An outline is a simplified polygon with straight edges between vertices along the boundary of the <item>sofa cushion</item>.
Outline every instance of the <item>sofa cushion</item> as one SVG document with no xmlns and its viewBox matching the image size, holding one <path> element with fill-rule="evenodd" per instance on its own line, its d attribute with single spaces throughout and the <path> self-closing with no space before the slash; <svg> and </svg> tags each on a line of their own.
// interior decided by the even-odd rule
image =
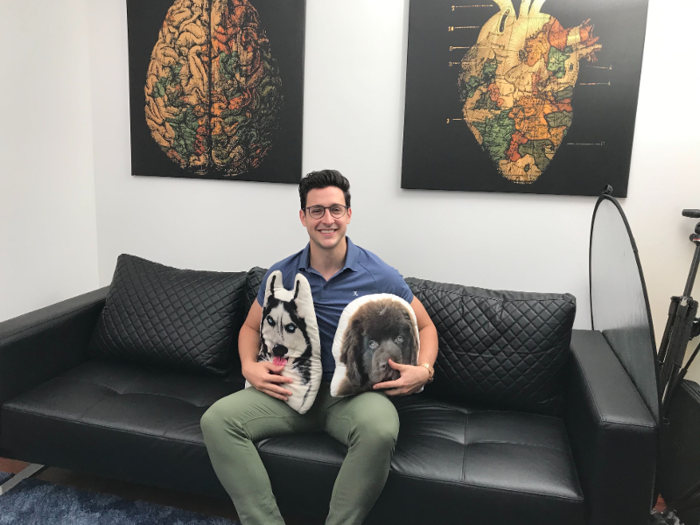
<svg viewBox="0 0 700 525">
<path fill-rule="evenodd" d="M 244 302 L 244 311 L 247 313 L 250 309 L 254 301 L 256 301 L 259 290 L 267 271 L 268 270 L 257 266 L 252 268 L 247 272 L 246 279 L 246 292 Z"/>
<path fill-rule="evenodd" d="M 401 426 L 388 480 L 380 498 L 365 523 L 370 524 L 400 523 L 408 525 L 438 522 L 442 525 L 472 524 L 477 525 L 507 524 L 536 525 L 547 523 L 562 525 L 581 525 L 584 521 L 584 497 L 579 485 L 564 423 L 559 417 L 494 410 L 480 410 L 435 400 L 421 394 L 395 399 Z M 334 482 L 346 452 L 346 448 L 325 433 L 285 435 L 264 440 L 257 445 L 270 477 L 277 502 L 283 510 L 304 508 L 310 513 L 323 514 L 327 509 Z M 289 483 L 290 472 L 294 473 L 295 483 Z"/>
<path fill-rule="evenodd" d="M 576 306 L 574 297 L 569 294 L 549 294 L 490 290 L 409 278 L 407 282 L 415 295 L 422 302 L 436 326 L 439 339 L 439 353 L 435 368 L 435 381 L 425 390 L 441 397 L 473 405 L 477 403 L 487 406 L 518 409 L 547 414 L 559 413 L 563 405 L 563 385 Z"/>
<path fill-rule="evenodd" d="M 246 272 L 232 273 L 176 269 L 130 255 L 124 254 L 119 256 L 113 280 L 90 344 L 90 350 L 93 355 L 123 359 L 154 365 L 207 372 L 221 375 L 230 372 L 237 360 L 237 335 L 246 313 L 243 308 L 245 296 Z"/>
<path fill-rule="evenodd" d="M 242 382 L 230 383 L 216 377 L 189 374 L 114 360 L 93 359 L 64 374 L 4 403 L 0 410 L 0 447 L 28 461 L 229 499 L 212 470 L 198 422 L 212 402 L 241 388 Z M 387 485 L 366 523 L 371 524 L 401 523 L 407 525 L 438 522 L 442 525 L 464 524 L 466 515 L 472 525 L 555 523 L 559 525 L 582 525 L 584 504 L 562 419 L 555 417 L 514 412 L 477 410 L 430 399 L 423 394 L 395 399 L 401 426 Z M 328 435 L 320 432 L 274 437 L 257 443 L 281 509 L 323 515 L 327 512 L 333 486 L 347 449 Z"/>
<path fill-rule="evenodd" d="M 190 373 L 110 359 L 94 358 L 39 386 L 4 403 L 0 412 L 0 447 L 25 460 L 80 471 L 93 472 L 126 480 L 227 497 L 212 468 L 204 445 L 199 423 L 202 416 L 213 402 L 242 388 L 242 380 L 232 382 L 215 376 Z"/>
</svg>

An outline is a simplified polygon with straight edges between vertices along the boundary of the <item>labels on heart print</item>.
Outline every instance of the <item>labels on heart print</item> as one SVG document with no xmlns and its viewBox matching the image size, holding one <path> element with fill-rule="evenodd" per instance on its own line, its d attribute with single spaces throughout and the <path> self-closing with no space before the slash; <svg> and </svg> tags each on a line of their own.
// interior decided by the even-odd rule
<svg viewBox="0 0 700 525">
<path fill-rule="evenodd" d="M 534 182 L 546 169 L 556 153 L 572 123 L 573 117 L 572 100 L 579 73 L 579 60 L 596 61 L 595 53 L 603 47 L 593 35 L 593 25 L 589 19 L 574 28 L 564 28 L 557 19 L 540 11 L 546 0 L 522 0 L 518 14 L 510 0 L 494 0 L 501 10 L 482 26 L 476 45 L 470 48 L 461 62 L 462 71 L 458 83 L 465 121 L 484 151 L 489 155 L 502 175 L 515 183 L 526 184 Z"/>
</svg>

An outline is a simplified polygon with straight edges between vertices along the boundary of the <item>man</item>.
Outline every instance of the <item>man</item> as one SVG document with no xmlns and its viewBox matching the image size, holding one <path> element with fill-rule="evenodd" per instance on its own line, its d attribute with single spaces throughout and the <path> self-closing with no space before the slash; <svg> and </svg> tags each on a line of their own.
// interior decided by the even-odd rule
<svg viewBox="0 0 700 525">
<path fill-rule="evenodd" d="M 394 406 L 387 396 L 406 395 L 419 391 L 432 377 L 437 351 L 437 332 L 423 305 L 415 298 L 399 273 L 373 254 L 354 245 L 345 234 L 351 219 L 349 184 L 346 178 L 333 169 L 308 174 L 299 185 L 301 208 L 299 216 L 309 235 L 309 243 L 303 250 L 272 266 L 268 272 L 281 269 L 286 288 L 290 289 L 297 272 L 301 272 L 310 283 L 320 332 L 323 372 L 323 382 L 313 406 L 306 414 L 300 415 L 284 403 L 292 393 L 284 387 L 293 380 L 279 375 L 284 367 L 256 361 L 260 345 L 260 328 L 265 284 L 252 306 L 238 337 L 243 376 L 254 386 L 217 401 L 204 415 L 201 422 L 205 441 L 214 470 L 233 501 L 243 525 L 275 525 L 284 523 L 272 493 L 269 478 L 253 442 L 284 433 L 324 430 L 349 448 L 335 483 L 326 525 L 360 525 L 379 496 L 387 478 L 399 427 L 398 415 Z M 420 345 L 419 366 L 389 364 L 401 373 L 397 380 L 377 384 L 374 391 L 347 398 L 332 398 L 329 391 L 335 365 L 332 353 L 332 342 L 342 310 L 355 298 L 372 293 L 393 293 L 407 300 L 415 311 L 419 330 Z"/>
</svg>

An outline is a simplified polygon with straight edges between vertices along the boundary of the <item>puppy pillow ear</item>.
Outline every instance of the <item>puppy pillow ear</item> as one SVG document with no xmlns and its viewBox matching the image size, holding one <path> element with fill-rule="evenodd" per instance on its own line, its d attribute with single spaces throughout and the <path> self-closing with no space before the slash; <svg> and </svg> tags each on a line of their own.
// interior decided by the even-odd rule
<svg viewBox="0 0 700 525">
<path fill-rule="evenodd" d="M 309 282 L 302 274 L 297 274 L 294 283 L 294 294 L 293 299 L 296 304 L 299 311 L 306 315 L 315 315 L 315 311 L 313 305 L 313 299 Z"/>
<path fill-rule="evenodd" d="M 345 375 L 338 386 L 336 394 L 331 388 L 332 395 L 339 396 L 344 396 L 353 394 L 362 386 L 362 379 L 360 370 L 362 366 L 363 340 L 362 326 L 361 319 L 356 316 L 350 321 L 350 328 L 345 331 L 345 336 L 342 342 L 339 358 L 340 362 L 345 365 L 346 370 Z"/>
<path fill-rule="evenodd" d="M 266 283 L 264 305 L 268 303 L 268 297 L 275 297 L 275 288 L 284 290 L 283 286 L 283 282 L 282 275 L 281 271 L 278 270 L 271 273 L 268 278 Z"/>
</svg>

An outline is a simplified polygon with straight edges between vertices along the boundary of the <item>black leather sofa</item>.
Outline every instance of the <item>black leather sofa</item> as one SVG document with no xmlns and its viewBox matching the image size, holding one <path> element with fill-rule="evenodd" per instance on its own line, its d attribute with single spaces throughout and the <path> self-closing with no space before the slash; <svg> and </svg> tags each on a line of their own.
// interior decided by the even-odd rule
<svg viewBox="0 0 700 525">
<path fill-rule="evenodd" d="M 397 399 L 401 428 L 389 480 L 367 522 L 372 524 L 569 525 L 638 525 L 647 522 L 651 505 L 657 451 L 656 422 L 601 332 L 572 330 L 572 296 L 489 291 L 414 279 L 406 280 L 425 305 L 439 330 L 440 350 L 434 381 L 422 394 Z M 199 426 L 200 417 L 215 400 L 244 387 L 236 359 L 236 334 L 261 282 L 263 269 L 236 274 L 225 366 L 214 373 L 181 366 L 162 365 L 95 352 L 95 338 L 105 337 L 104 310 L 108 287 L 0 323 L 0 456 L 152 485 L 227 498 L 210 465 Z M 344 456 L 344 447 L 325 434 L 302 434 L 263 440 L 258 445 L 283 513 L 323 515 L 327 510 L 333 483 Z M 186 315 L 193 302 L 206 300 L 198 290 L 185 305 L 170 311 L 169 316 Z M 115 324 L 110 330 L 140 331 L 149 329 Z M 548 347 L 564 344 L 564 351 L 547 356 Z M 112 289 L 118 285 L 119 264 Z"/>
</svg>

